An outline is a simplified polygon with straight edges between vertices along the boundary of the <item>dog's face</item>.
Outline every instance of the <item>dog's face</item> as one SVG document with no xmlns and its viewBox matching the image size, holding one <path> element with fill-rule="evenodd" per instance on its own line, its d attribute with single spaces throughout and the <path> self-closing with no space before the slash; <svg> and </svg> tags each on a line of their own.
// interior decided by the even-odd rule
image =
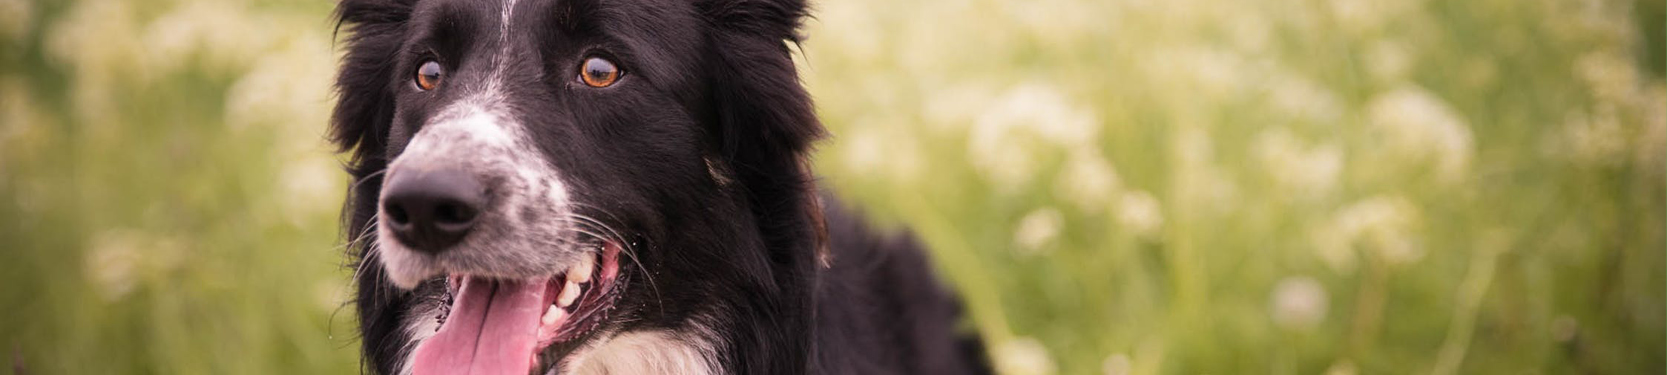
<svg viewBox="0 0 1667 375">
<path fill-rule="evenodd" d="M 366 233 L 355 240 L 365 248 L 358 278 L 367 352 L 382 372 L 451 373 L 540 373 L 560 371 L 572 358 L 626 332 L 676 328 L 704 312 L 702 306 L 664 306 L 668 287 L 674 299 L 731 287 L 764 263 L 772 226 L 755 224 L 753 206 L 798 202 L 792 195 L 803 176 L 797 166 L 807 143 L 819 132 L 782 44 L 797 25 L 802 2 L 743 0 L 345 0 L 339 11 L 353 33 L 338 85 L 342 93 L 333 126 L 335 139 L 356 154 L 350 169 L 360 179 L 349 205 L 350 229 Z"/>
<path fill-rule="evenodd" d="M 406 289 L 440 273 L 516 279 L 551 276 L 592 256 L 608 241 L 626 242 L 595 215 L 654 216 L 653 210 L 639 206 L 664 194 L 712 179 L 703 163 L 702 130 L 691 109 L 694 62 L 694 33 L 669 33 L 650 42 L 638 36 L 666 30 L 690 30 L 698 23 L 692 8 L 675 9 L 644 2 L 619 2 L 604 8 L 597 2 L 534 0 L 435 0 L 416 3 L 389 79 L 395 102 L 386 155 L 389 161 L 380 195 L 378 241 L 390 279 Z"/>
</svg>

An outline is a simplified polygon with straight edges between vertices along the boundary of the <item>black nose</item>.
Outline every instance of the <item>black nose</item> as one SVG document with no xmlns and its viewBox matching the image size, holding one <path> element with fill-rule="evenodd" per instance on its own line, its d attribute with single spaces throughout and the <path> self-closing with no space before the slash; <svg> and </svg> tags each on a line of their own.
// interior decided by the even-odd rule
<svg viewBox="0 0 1667 375">
<path fill-rule="evenodd" d="M 382 193 L 383 224 L 388 225 L 399 241 L 416 250 L 429 253 L 438 253 L 447 249 L 462 239 L 474 225 L 486 200 L 485 192 L 481 184 L 473 175 L 456 170 L 439 169 L 435 170 L 407 170 L 390 177 Z"/>
</svg>

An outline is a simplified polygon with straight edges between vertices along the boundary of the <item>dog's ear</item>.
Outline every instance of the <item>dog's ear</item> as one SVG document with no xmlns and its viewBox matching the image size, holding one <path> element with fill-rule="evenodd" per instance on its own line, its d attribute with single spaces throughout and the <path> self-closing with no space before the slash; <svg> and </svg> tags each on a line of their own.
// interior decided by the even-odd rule
<svg viewBox="0 0 1667 375">
<path fill-rule="evenodd" d="M 811 143 L 823 135 L 824 130 L 815 117 L 810 99 L 800 82 L 787 44 L 799 42 L 798 28 L 806 15 L 805 0 L 705 0 L 697 3 L 706 19 L 715 29 L 709 36 L 715 54 L 708 62 L 711 75 L 709 98 L 714 105 L 720 152 L 741 169 L 774 159 L 803 157 Z"/>
<path fill-rule="evenodd" d="M 698 0 L 697 7 L 711 28 L 706 36 L 711 55 L 706 60 L 710 129 L 715 147 L 747 194 L 773 249 L 821 248 L 820 241 L 803 241 L 820 237 L 820 210 L 816 207 L 814 183 L 807 164 L 807 157 L 813 142 L 824 136 L 825 131 L 815 115 L 810 97 L 800 82 L 789 45 L 801 41 L 798 30 L 807 13 L 806 0 Z M 797 258 L 808 254 L 789 251 L 771 254 L 779 262 L 799 263 Z"/>
<path fill-rule="evenodd" d="M 349 152 L 353 155 L 348 166 L 356 178 L 380 169 L 380 161 L 384 156 L 387 132 L 393 117 L 393 94 L 385 81 L 391 74 L 401 38 L 415 0 L 342 0 L 336 9 L 337 31 L 348 31 L 343 41 L 346 52 L 336 80 L 338 99 L 330 124 L 329 137 L 342 152 Z"/>
<path fill-rule="evenodd" d="M 378 173 L 386 167 L 385 154 L 388 132 L 394 118 L 394 93 L 386 82 L 391 77 L 400 43 L 415 0 L 342 0 L 336 9 L 337 31 L 347 31 L 345 37 L 340 39 L 346 52 L 341 62 L 335 85 L 337 101 L 329 126 L 328 136 L 341 152 L 350 153 L 345 166 L 354 180 L 348 191 L 348 200 L 343 213 L 350 243 L 356 247 L 363 238 L 357 238 L 370 223 L 374 210 L 355 209 L 375 206 L 362 204 L 365 199 L 374 200 L 381 186 Z"/>
</svg>

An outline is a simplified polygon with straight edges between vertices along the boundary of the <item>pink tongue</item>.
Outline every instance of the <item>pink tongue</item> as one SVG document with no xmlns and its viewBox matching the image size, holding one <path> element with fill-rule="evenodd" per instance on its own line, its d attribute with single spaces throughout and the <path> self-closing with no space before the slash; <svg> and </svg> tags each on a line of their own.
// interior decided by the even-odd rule
<svg viewBox="0 0 1667 375">
<path fill-rule="evenodd" d="M 463 282 L 449 316 L 436 335 L 422 342 L 416 350 L 414 357 L 413 373 L 417 375 L 434 374 L 475 374 L 486 375 L 509 374 L 527 374 L 533 365 L 537 331 L 544 308 L 547 278 L 517 281 L 487 280 L 467 277 Z"/>
</svg>

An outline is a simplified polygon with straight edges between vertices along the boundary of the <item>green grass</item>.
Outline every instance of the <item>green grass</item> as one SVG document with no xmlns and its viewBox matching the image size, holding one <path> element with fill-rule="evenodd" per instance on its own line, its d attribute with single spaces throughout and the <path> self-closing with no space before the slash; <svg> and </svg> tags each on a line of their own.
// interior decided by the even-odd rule
<svg viewBox="0 0 1667 375">
<path fill-rule="evenodd" d="M 887 227 L 912 229 L 932 248 L 941 274 L 964 294 L 974 326 L 987 338 L 999 367 L 1009 374 L 1289 374 L 1660 373 L 1667 370 L 1666 241 L 1667 84 L 1662 77 L 1662 1 L 1099 0 L 820 1 L 802 46 L 803 75 L 834 138 L 822 144 L 815 161 L 825 183 Z M 0 362 L 32 373 L 353 373 L 358 360 L 336 217 L 346 180 L 323 136 L 335 55 L 326 1 L 0 0 L 0 300 Z"/>
</svg>

